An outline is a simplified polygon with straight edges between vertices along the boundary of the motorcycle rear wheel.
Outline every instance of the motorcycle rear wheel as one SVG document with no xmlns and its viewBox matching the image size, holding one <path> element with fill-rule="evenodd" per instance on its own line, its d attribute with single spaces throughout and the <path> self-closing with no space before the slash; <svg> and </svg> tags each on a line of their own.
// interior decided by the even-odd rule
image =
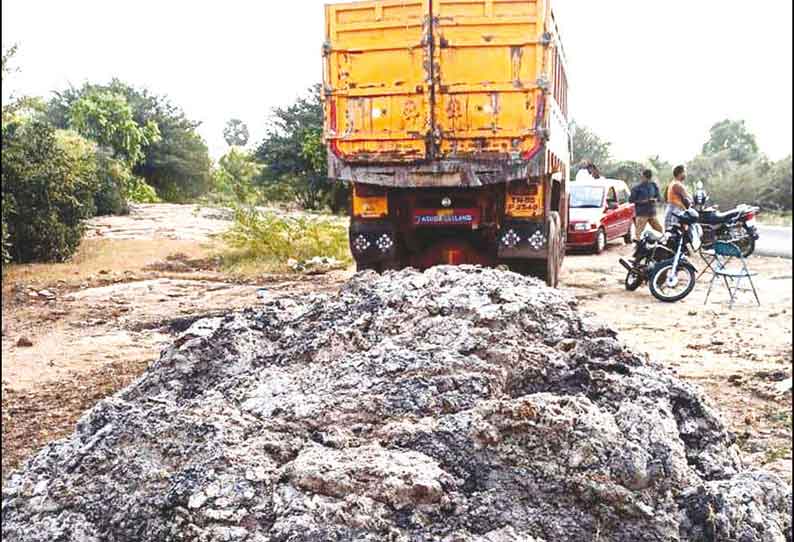
<svg viewBox="0 0 794 542">
<path fill-rule="evenodd" d="M 747 258 L 754 253 L 756 241 L 749 232 L 746 231 L 743 226 L 736 226 L 731 230 L 724 231 L 716 237 L 718 240 L 731 242 L 738 246 L 742 252 L 743 257 Z M 742 233 L 737 233 L 737 228 L 742 230 Z"/>
<path fill-rule="evenodd" d="M 635 291 L 643 284 L 643 280 L 639 273 L 633 272 L 631 271 L 627 273 L 625 281 L 625 287 L 627 291 Z"/>
<path fill-rule="evenodd" d="M 746 258 L 752 255 L 755 251 L 756 245 L 756 241 L 753 237 L 749 235 L 739 244 L 743 257 Z"/>
</svg>

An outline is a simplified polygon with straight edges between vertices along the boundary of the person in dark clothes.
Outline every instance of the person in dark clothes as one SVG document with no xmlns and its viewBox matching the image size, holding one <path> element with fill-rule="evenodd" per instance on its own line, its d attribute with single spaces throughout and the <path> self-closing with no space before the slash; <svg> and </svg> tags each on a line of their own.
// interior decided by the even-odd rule
<svg viewBox="0 0 794 542">
<path fill-rule="evenodd" d="M 647 225 L 660 233 L 664 231 L 662 225 L 657 218 L 656 213 L 656 205 L 661 199 L 660 189 L 657 183 L 653 181 L 653 174 L 649 169 L 642 172 L 642 180 L 632 188 L 629 202 L 635 204 L 636 218 L 636 234 L 639 240 Z"/>
</svg>

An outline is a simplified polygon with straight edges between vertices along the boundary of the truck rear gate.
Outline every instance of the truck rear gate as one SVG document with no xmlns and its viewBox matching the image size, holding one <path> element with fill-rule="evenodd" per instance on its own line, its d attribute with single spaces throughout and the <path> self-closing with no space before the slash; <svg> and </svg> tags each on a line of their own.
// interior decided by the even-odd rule
<svg viewBox="0 0 794 542">
<path fill-rule="evenodd" d="M 556 212 L 565 229 L 564 183 L 568 175 L 567 84 L 562 50 L 548 0 L 378 0 L 326 5 L 326 34 L 324 71 L 326 119 L 325 136 L 329 150 L 329 176 L 357 184 L 399 190 L 355 189 L 351 241 L 357 261 L 365 257 L 355 246 L 376 250 L 375 237 L 392 239 L 387 252 L 373 258 L 399 257 L 401 248 L 432 242 L 432 229 L 446 247 L 456 235 L 462 242 L 477 248 L 460 258 L 462 247 L 448 247 L 437 261 L 460 260 L 493 263 L 500 258 L 549 259 L 549 214 Z M 421 206 L 405 190 L 447 190 L 434 205 Z M 458 191 L 486 187 L 475 198 L 476 206 L 453 201 L 448 209 L 439 202 L 454 193 L 456 200 L 470 200 Z M 508 224 L 512 233 L 507 243 L 499 244 L 498 231 Z M 555 171 L 562 180 L 555 189 L 550 178 Z M 413 254 L 413 261 L 428 262 L 434 258 Z M 481 248 L 486 241 L 493 250 Z"/>
</svg>

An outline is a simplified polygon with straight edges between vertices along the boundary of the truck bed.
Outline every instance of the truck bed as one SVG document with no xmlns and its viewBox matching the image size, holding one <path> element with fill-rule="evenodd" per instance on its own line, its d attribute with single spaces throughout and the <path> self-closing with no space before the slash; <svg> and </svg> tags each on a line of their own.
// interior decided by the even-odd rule
<svg viewBox="0 0 794 542">
<path fill-rule="evenodd" d="M 330 175 L 337 179 L 392 186 L 474 186 L 508 181 L 547 172 L 550 150 L 558 160 L 567 162 L 567 86 L 564 56 L 548 0 L 379 0 L 326 5 L 325 83 L 326 109 L 325 137 L 329 148 Z"/>
</svg>

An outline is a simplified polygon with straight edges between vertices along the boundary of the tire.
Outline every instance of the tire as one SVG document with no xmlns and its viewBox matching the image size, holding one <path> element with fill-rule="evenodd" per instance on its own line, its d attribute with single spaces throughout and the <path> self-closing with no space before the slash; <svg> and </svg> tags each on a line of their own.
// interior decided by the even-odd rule
<svg viewBox="0 0 794 542">
<path fill-rule="evenodd" d="M 553 288 L 557 288 L 559 284 L 559 277 L 563 256 L 563 242 L 561 239 L 561 220 L 558 212 L 552 212 L 549 217 L 548 232 L 549 243 L 548 254 L 548 258 L 546 262 L 546 269 L 545 278 L 547 285 Z"/>
<path fill-rule="evenodd" d="M 548 261 L 540 260 L 535 261 L 525 261 L 510 263 L 508 265 L 509 269 L 514 272 L 526 276 L 530 276 L 539 279 L 549 285 L 550 279 L 549 270 L 549 266 Z"/>
<path fill-rule="evenodd" d="M 356 262 L 356 271 L 359 272 L 370 270 L 374 271 L 377 273 L 381 272 L 380 266 L 375 263 L 362 263 Z"/>
<path fill-rule="evenodd" d="M 663 302 L 670 303 L 676 302 L 681 300 L 688 296 L 694 289 L 696 281 L 696 271 L 692 265 L 685 261 L 679 262 L 677 277 L 683 274 L 688 281 L 688 283 L 684 289 L 671 294 L 665 292 L 668 273 L 672 268 L 674 261 L 673 259 L 668 259 L 660 262 L 655 266 L 650 275 L 649 285 L 652 295 L 657 299 Z"/>
<path fill-rule="evenodd" d="M 634 223 L 633 219 L 628 232 L 623 238 L 626 245 L 632 245 L 637 236 L 637 233 L 635 221 Z"/>
<path fill-rule="evenodd" d="M 606 247 L 608 241 L 607 240 L 606 233 L 604 229 L 600 228 L 597 233 L 597 237 L 593 249 L 594 254 L 601 254 Z"/>
<path fill-rule="evenodd" d="M 742 252 L 743 257 L 746 258 L 750 256 L 755 252 L 756 246 L 756 241 L 753 237 L 748 234 L 746 238 L 739 245 Z"/>
<path fill-rule="evenodd" d="M 625 281 L 625 287 L 627 291 L 635 291 L 642 285 L 643 281 L 641 277 L 638 273 L 634 272 L 628 272 Z"/>
</svg>

